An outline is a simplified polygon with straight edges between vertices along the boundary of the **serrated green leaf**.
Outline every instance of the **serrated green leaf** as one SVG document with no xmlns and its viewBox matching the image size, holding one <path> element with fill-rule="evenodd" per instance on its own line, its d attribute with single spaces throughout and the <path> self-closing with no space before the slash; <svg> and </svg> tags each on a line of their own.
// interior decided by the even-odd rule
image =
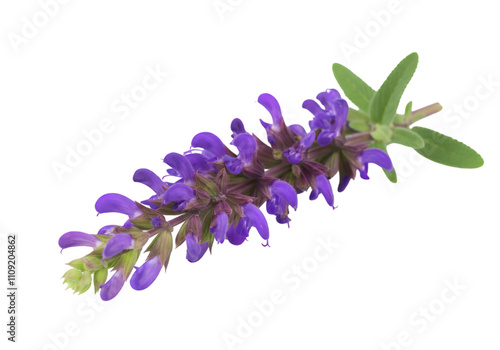
<svg viewBox="0 0 500 350">
<path fill-rule="evenodd" d="M 476 168 L 481 167 L 484 163 L 484 161 L 478 153 L 468 146 L 450 137 L 429 129 L 421 127 L 415 127 L 411 129 L 423 138 L 425 143 L 425 147 L 415 150 L 421 155 L 435 162 L 445 165 L 461 168 Z"/>
<path fill-rule="evenodd" d="M 396 127 L 393 131 L 391 142 L 400 144 L 409 147 L 416 149 L 420 149 L 420 148 L 424 147 L 425 143 L 422 137 L 418 134 L 406 128 L 402 128 Z"/>
<path fill-rule="evenodd" d="M 344 93 L 357 107 L 366 112 L 370 111 L 369 110 L 370 101 L 375 92 L 371 87 L 347 68 L 341 64 L 335 63 L 332 68 L 335 77 L 338 83 L 342 89 Z"/>
<path fill-rule="evenodd" d="M 416 69 L 418 62 L 418 57 L 417 53 L 412 53 L 402 60 L 390 74 L 373 97 L 370 103 L 369 112 L 372 122 L 385 125 L 389 125 L 393 120 L 396 114 L 401 97 L 405 89 L 412 77 Z"/>
</svg>

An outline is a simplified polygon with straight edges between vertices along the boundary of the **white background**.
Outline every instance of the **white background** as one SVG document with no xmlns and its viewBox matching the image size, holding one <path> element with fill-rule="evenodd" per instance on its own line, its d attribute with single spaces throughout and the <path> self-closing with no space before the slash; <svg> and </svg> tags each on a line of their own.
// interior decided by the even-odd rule
<svg viewBox="0 0 500 350">
<path fill-rule="evenodd" d="M 396 11 L 389 1 L 221 1 L 232 9 L 219 16 L 211 1 L 74 1 L 59 5 L 45 25 L 39 1 L 3 1 L 0 6 L 1 33 L 0 98 L 0 195 L 0 233 L 19 233 L 19 342 L 11 347 L 28 350 L 154 347 L 182 349 L 229 349 L 226 338 L 239 339 L 234 349 L 382 349 L 403 333 L 403 344 L 415 349 L 443 349 L 498 348 L 500 299 L 498 216 L 498 154 L 500 58 L 498 13 L 487 0 L 446 2 L 401 0 Z M 258 120 L 271 118 L 256 101 L 260 93 L 268 92 L 278 97 L 287 121 L 307 123 L 311 116 L 301 108 L 302 101 L 327 88 L 338 88 L 330 68 L 333 62 L 343 63 L 377 89 L 398 61 L 415 50 L 420 56 L 419 67 L 401 102 L 413 101 L 416 108 L 440 101 L 445 110 L 418 125 L 434 128 L 472 146 L 486 159 L 483 168 L 463 171 L 431 163 L 396 145 L 389 149 L 401 181 L 391 186 L 378 168 L 371 167 L 371 181 L 355 180 L 344 193 L 335 195 L 337 210 L 331 211 L 322 198 L 312 203 L 303 193 L 289 230 L 270 218 L 271 248 L 263 248 L 255 231 L 248 243 L 238 247 L 225 243 L 194 265 L 185 260 L 185 246 L 175 250 L 168 269 L 146 291 L 136 292 L 127 283 L 117 298 L 94 309 L 87 304 L 95 300 L 91 292 L 78 296 L 64 290 L 60 276 L 67 270 L 65 263 L 89 250 L 70 249 L 59 254 L 58 236 L 73 229 L 95 234 L 103 225 L 123 222 L 122 215 L 95 215 L 94 202 L 103 193 L 118 192 L 140 201 L 150 196 L 149 188 L 132 182 L 133 171 L 143 166 L 163 175 L 166 168 L 161 159 L 169 152 L 186 150 L 194 133 L 210 130 L 230 142 L 229 121 L 239 116 L 249 130 L 263 136 Z M 64 164 L 69 149 L 75 150 L 85 137 L 83 132 L 95 129 L 106 117 L 112 121 L 112 131 L 59 180 L 53 162 Z M 171 73 L 124 119 L 111 107 L 141 84 L 149 67 Z M 422 307 L 439 307 L 441 294 L 447 292 L 445 279 L 468 287 L 423 328 L 409 322 Z M 314 253 L 319 238 L 340 244 L 333 254 L 314 269 Z M 269 298 L 275 289 L 283 293 L 282 302 L 260 320 L 255 303 Z M 297 284 L 282 278 L 304 262 L 311 272 Z M 259 324 L 250 335 L 238 333 L 239 323 L 250 318 Z M 34 17 L 40 27 L 29 38 L 23 37 L 23 29 Z M 481 79 L 496 82 L 488 96 Z M 466 104 L 468 117 L 458 115 L 455 108 Z M 8 319 L 4 306 L 0 310 L 1 325 Z M 0 343 L 3 350 L 6 334 L 1 326 Z M 393 13 L 377 20 L 374 13 Z M 348 55 L 343 48 L 349 46 L 357 51 Z M 394 344 L 389 349 L 407 348 Z"/>
</svg>

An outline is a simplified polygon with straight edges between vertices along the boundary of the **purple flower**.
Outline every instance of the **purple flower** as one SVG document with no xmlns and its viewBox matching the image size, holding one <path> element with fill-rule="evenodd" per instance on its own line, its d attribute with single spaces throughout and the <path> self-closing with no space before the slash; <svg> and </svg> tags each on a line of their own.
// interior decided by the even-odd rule
<svg viewBox="0 0 500 350">
<path fill-rule="evenodd" d="M 135 271 L 131 278 L 130 283 L 133 289 L 138 290 L 142 290 L 147 288 L 154 282 L 158 275 L 162 267 L 162 264 L 158 255 L 150 259 L 146 260 L 146 262 Z"/>
<path fill-rule="evenodd" d="M 120 253 L 125 250 L 134 248 L 135 244 L 135 240 L 128 234 L 121 233 L 115 235 L 109 239 L 105 246 L 102 254 L 103 256 L 103 260 L 110 258 Z"/>
<path fill-rule="evenodd" d="M 96 211 L 100 214 L 105 213 L 112 213 L 112 212 L 125 214 L 131 219 L 138 217 L 141 213 L 136 203 L 128 198 L 120 194 L 113 193 L 109 193 L 102 196 L 96 201 L 95 207 Z"/>
<path fill-rule="evenodd" d="M 163 198 L 163 205 L 172 202 L 176 203 L 172 206 L 173 210 L 177 211 L 184 210 L 188 204 L 196 198 L 194 190 L 189 186 L 185 184 L 181 183 L 177 183 L 169 187 L 165 194 Z"/>
<path fill-rule="evenodd" d="M 219 243 L 223 243 L 225 239 L 228 227 L 228 215 L 224 211 L 219 213 L 216 217 L 216 223 L 211 229 L 210 227 L 210 232 L 214 234 L 214 236 L 215 240 Z"/>
<path fill-rule="evenodd" d="M 205 242 L 200 244 L 197 240 L 195 235 L 191 233 L 186 236 L 186 243 L 187 249 L 186 258 L 188 261 L 193 263 L 199 261 L 203 256 L 207 250 L 208 248 L 208 242 Z"/>
<path fill-rule="evenodd" d="M 282 223 L 287 223 L 287 224 L 291 221 L 288 217 L 288 208 L 289 204 L 295 211 L 297 208 L 298 202 L 296 190 L 288 183 L 280 180 L 276 180 L 268 187 L 271 193 L 271 197 L 266 203 L 267 212 L 272 215 L 276 215 L 277 222 Z"/>
<path fill-rule="evenodd" d="M 232 224 L 228 229 L 226 235 L 226 237 L 231 244 L 236 245 L 240 245 L 246 240 L 246 236 L 241 236 L 236 233 L 236 230 L 234 226 Z"/>
<path fill-rule="evenodd" d="M 236 158 L 226 155 L 224 158 L 225 164 L 228 170 L 233 174 L 237 174 L 241 173 L 243 167 L 250 165 L 252 162 L 254 154 L 257 148 L 257 144 L 254 137 L 247 133 L 241 133 L 234 138 L 231 144 L 236 146 L 239 150 L 239 154 Z"/>
<path fill-rule="evenodd" d="M 136 182 L 142 183 L 150 188 L 158 195 L 162 195 L 165 191 L 165 187 L 163 181 L 154 173 L 148 169 L 137 169 L 133 176 L 133 181 Z"/>
<path fill-rule="evenodd" d="M 334 200 L 333 191 L 330 183 L 326 176 L 322 174 L 320 174 L 315 176 L 316 184 L 312 191 L 310 195 L 310 200 L 314 200 L 318 198 L 319 194 L 323 195 L 328 205 L 333 207 L 334 203 Z"/>
<path fill-rule="evenodd" d="M 315 117 L 310 123 L 310 126 L 312 130 L 320 129 L 321 131 L 318 136 L 317 140 L 320 145 L 325 146 L 332 142 L 335 137 L 339 134 L 346 121 L 349 108 L 346 101 L 341 98 L 339 93 L 334 89 L 329 89 L 324 92 L 319 93 L 316 98 L 324 105 L 324 109 L 319 106 L 314 100 L 305 100 L 302 107 L 310 111 Z"/>
<path fill-rule="evenodd" d="M 250 228 L 255 227 L 259 233 L 261 237 L 265 240 L 269 240 L 269 231 L 268 224 L 263 214 L 254 204 L 250 203 L 245 203 L 242 207 L 244 215 L 240 220 L 236 228 L 236 234 L 244 238 L 248 237 Z"/>
<path fill-rule="evenodd" d="M 217 171 L 217 168 L 213 163 L 209 162 L 209 161 L 205 155 L 197 153 L 189 153 L 184 156 L 188 159 L 192 166 L 195 172 L 202 173 L 206 173 L 212 171 Z"/>
<path fill-rule="evenodd" d="M 119 268 L 115 273 L 109 280 L 108 282 L 100 286 L 101 291 L 100 292 L 101 300 L 108 301 L 112 299 L 119 293 L 123 286 L 126 279 L 123 273 L 123 269 Z"/>
<path fill-rule="evenodd" d="M 215 135 L 211 133 L 207 132 L 203 132 L 194 136 L 192 140 L 191 147 L 197 147 L 201 148 L 205 150 L 204 155 L 211 161 L 217 160 L 221 160 L 226 154 L 225 147 L 221 140 Z"/>
<path fill-rule="evenodd" d="M 176 153 L 169 153 L 164 157 L 164 162 L 170 166 L 175 170 L 176 174 L 182 178 L 184 183 L 190 184 L 194 184 L 194 176 L 195 172 L 191 164 L 188 159 L 184 156 L 180 154 Z"/>
<path fill-rule="evenodd" d="M 243 122 L 238 118 L 236 118 L 231 122 L 231 126 L 230 127 L 233 132 L 231 136 L 233 138 L 240 134 L 245 133 L 246 133 Z"/>
<path fill-rule="evenodd" d="M 368 174 L 368 164 L 373 163 L 383 168 L 388 171 L 392 171 L 393 167 L 392 162 L 389 156 L 383 151 L 379 149 L 375 148 L 370 148 L 362 151 L 358 157 L 358 161 L 363 166 L 359 169 L 360 177 L 364 179 L 369 179 Z M 339 183 L 338 190 L 340 192 L 344 191 L 351 179 L 349 176 L 343 176 Z"/>
<path fill-rule="evenodd" d="M 112 233 L 112 232 L 116 226 L 117 225 L 107 225 L 103 227 L 98 231 L 98 235 L 111 235 Z"/>
<path fill-rule="evenodd" d="M 315 133 L 316 132 L 312 131 L 307 134 L 301 139 L 297 148 L 292 147 L 288 148 L 283 151 L 283 156 L 285 156 L 290 163 L 294 164 L 298 164 L 303 158 L 303 153 L 310 147 L 311 147 L 314 142 L 315 138 Z"/>
<path fill-rule="evenodd" d="M 261 105 L 265 107 L 271 115 L 273 120 L 273 124 L 269 124 L 261 120 L 261 124 L 263 125 L 266 130 L 272 129 L 274 131 L 279 131 L 284 125 L 281 109 L 279 104 L 275 97 L 267 93 L 259 95 L 258 101 Z"/>
<path fill-rule="evenodd" d="M 61 251 L 67 248 L 71 247 L 82 246 L 86 246 L 91 247 L 95 249 L 101 245 L 103 242 L 93 235 L 77 231 L 71 231 L 66 233 L 61 236 L 58 242 L 60 247 L 62 248 Z"/>
</svg>

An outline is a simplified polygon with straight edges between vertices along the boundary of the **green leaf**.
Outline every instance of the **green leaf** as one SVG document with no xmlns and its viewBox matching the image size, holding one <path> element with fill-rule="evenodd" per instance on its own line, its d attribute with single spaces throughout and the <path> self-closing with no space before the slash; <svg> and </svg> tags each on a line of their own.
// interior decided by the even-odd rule
<svg viewBox="0 0 500 350">
<path fill-rule="evenodd" d="M 368 114 L 362 111 L 351 108 L 349 108 L 347 119 L 350 122 L 355 122 L 353 121 L 360 122 L 364 122 L 368 123 L 370 121 L 369 118 Z"/>
<path fill-rule="evenodd" d="M 370 103 L 369 112 L 372 122 L 386 125 L 388 125 L 394 120 L 401 97 L 407 85 L 411 79 L 416 69 L 418 61 L 418 57 L 417 53 L 412 53 L 400 62 L 394 70 L 393 70 L 373 97 Z"/>
<path fill-rule="evenodd" d="M 421 155 L 435 162 L 453 167 L 464 168 L 477 168 L 482 166 L 484 162 L 481 156 L 475 151 L 468 146 L 452 138 L 432 130 L 421 127 L 415 127 L 411 129 L 425 140 L 425 147 L 415 150 Z"/>
<path fill-rule="evenodd" d="M 335 63 L 332 68 L 335 77 L 338 83 L 342 89 L 344 93 L 353 103 L 363 111 L 368 112 L 369 110 L 370 101 L 375 93 L 373 89 L 351 71 L 347 68 L 341 64 Z"/>
<path fill-rule="evenodd" d="M 425 143 L 422 137 L 418 134 L 409 129 L 396 127 L 393 131 L 391 142 L 400 144 L 409 147 L 416 149 L 420 149 L 420 148 L 424 147 Z"/>
<path fill-rule="evenodd" d="M 379 141 L 381 141 L 385 143 L 389 143 L 391 140 L 392 135 L 392 131 L 388 126 L 384 125 L 376 125 L 376 126 L 375 130 L 370 133 L 374 140 Z"/>
</svg>

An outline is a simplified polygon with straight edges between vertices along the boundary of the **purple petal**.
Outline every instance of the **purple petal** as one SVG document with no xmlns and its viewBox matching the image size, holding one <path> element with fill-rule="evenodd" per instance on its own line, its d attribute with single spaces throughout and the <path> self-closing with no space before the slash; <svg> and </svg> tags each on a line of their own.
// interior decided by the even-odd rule
<svg viewBox="0 0 500 350">
<path fill-rule="evenodd" d="M 226 154 L 224 145 L 220 139 L 215 135 L 211 133 L 207 132 L 203 132 L 194 136 L 192 140 L 191 146 L 196 147 L 203 148 L 211 153 L 219 160 Z"/>
<path fill-rule="evenodd" d="M 114 229 L 116 225 L 107 225 L 103 227 L 98 231 L 98 235 L 111 235 L 113 230 Z"/>
<path fill-rule="evenodd" d="M 279 180 L 275 180 L 270 186 L 271 194 L 278 197 L 283 200 L 295 210 L 296 210 L 298 205 L 298 201 L 297 194 L 294 188 L 287 182 Z"/>
<path fill-rule="evenodd" d="M 191 164 L 186 157 L 180 154 L 176 153 L 170 153 L 165 156 L 164 161 L 167 164 L 177 171 L 183 179 L 185 183 L 194 183 L 194 170 Z"/>
<path fill-rule="evenodd" d="M 96 201 L 95 208 L 99 214 L 104 213 L 109 213 L 113 212 L 126 214 L 130 218 L 134 218 L 142 214 L 141 213 L 136 203 L 128 198 L 120 194 L 113 193 L 109 193 L 102 196 Z"/>
<path fill-rule="evenodd" d="M 251 225 L 255 227 L 263 239 L 268 240 L 269 238 L 269 231 L 268 224 L 263 213 L 252 203 L 247 203 L 242 206 L 244 215 L 247 217 Z"/>
<path fill-rule="evenodd" d="M 330 183 L 326 176 L 322 174 L 320 174 L 316 176 L 316 185 L 317 189 L 324 197 L 328 204 L 333 207 L 334 201 L 333 191 Z"/>
<path fill-rule="evenodd" d="M 298 146 L 302 149 L 306 149 L 310 147 L 311 147 L 315 140 L 315 137 L 316 135 L 314 131 L 312 131 L 309 133 L 304 137 L 300 140 L 300 146 Z"/>
<path fill-rule="evenodd" d="M 61 236 L 58 242 L 60 247 L 64 249 L 71 247 L 82 246 L 86 246 L 94 248 L 94 249 L 101 245 L 102 241 L 93 235 L 88 234 L 83 232 L 75 231 L 71 231 L 66 233 Z"/>
<path fill-rule="evenodd" d="M 340 93 L 337 90 L 333 89 L 329 89 L 325 91 L 318 94 L 316 98 L 328 109 L 335 101 L 341 99 Z"/>
<path fill-rule="evenodd" d="M 392 171 L 393 167 L 392 162 L 389 156 L 383 151 L 379 149 L 373 148 L 363 150 L 359 156 L 359 159 L 362 164 L 374 163 L 388 171 Z"/>
<path fill-rule="evenodd" d="M 217 168 L 211 163 L 208 160 L 204 155 L 196 153 L 190 153 L 192 154 L 187 154 L 184 156 L 188 159 L 192 166 L 195 171 L 196 172 L 205 173 L 211 171 L 217 171 Z"/>
<path fill-rule="evenodd" d="M 318 142 L 321 146 L 325 146 L 331 143 L 335 137 L 336 135 L 336 134 L 328 130 L 325 130 L 319 133 L 317 140 Z"/>
<path fill-rule="evenodd" d="M 134 174 L 132 181 L 142 183 L 147 186 L 151 188 L 157 195 L 161 195 L 165 192 L 163 181 L 154 173 L 148 169 L 138 169 Z"/>
<path fill-rule="evenodd" d="M 112 299 L 119 293 L 123 286 L 125 281 L 125 278 L 123 274 L 123 268 L 119 268 L 115 273 L 108 282 L 100 286 L 101 289 L 100 294 L 102 300 L 107 301 Z"/>
<path fill-rule="evenodd" d="M 225 239 L 227 230 L 228 228 L 228 215 L 224 212 L 222 212 L 217 215 L 216 221 L 216 225 L 212 228 L 210 230 L 211 233 L 214 233 L 214 237 L 217 242 L 219 243 L 223 243 Z"/>
<path fill-rule="evenodd" d="M 162 264 L 158 255 L 146 261 L 142 266 L 141 266 L 136 270 L 131 278 L 130 283 L 133 289 L 138 290 L 143 290 L 147 288 L 154 282 L 158 275 L 162 267 Z"/>
<path fill-rule="evenodd" d="M 181 183 L 177 183 L 169 187 L 165 194 L 163 198 L 163 205 L 172 202 L 176 202 L 174 210 L 184 210 L 187 204 L 192 200 L 196 198 L 194 190 L 189 186 L 185 184 Z"/>
<path fill-rule="evenodd" d="M 135 240 L 128 234 L 120 233 L 110 238 L 106 244 L 103 251 L 103 259 L 107 259 L 112 257 L 120 253 L 124 250 L 133 248 L 135 244 Z"/>
<path fill-rule="evenodd" d="M 306 109 L 316 116 L 317 115 L 324 112 L 324 110 L 320 107 L 316 101 L 309 99 L 307 100 L 305 100 L 302 105 L 303 108 Z"/>
<path fill-rule="evenodd" d="M 343 176 L 340 181 L 339 184 L 338 188 L 338 192 L 343 192 L 349 183 L 351 179 L 349 176 Z"/>
<path fill-rule="evenodd" d="M 234 158 L 230 156 L 226 155 L 224 158 L 225 165 L 228 170 L 233 174 L 237 174 L 241 173 L 242 168 L 244 164 L 243 163 L 239 158 Z"/>
<path fill-rule="evenodd" d="M 302 126 L 297 124 L 294 124 L 289 126 L 289 128 L 297 135 L 303 137 L 307 134 L 305 130 Z"/>
<path fill-rule="evenodd" d="M 246 237 L 237 234 L 235 229 L 233 225 L 231 225 L 227 231 L 226 236 L 229 242 L 234 245 L 241 245 L 246 239 Z"/>
<path fill-rule="evenodd" d="M 284 150 L 282 154 L 290 163 L 294 164 L 298 164 L 302 160 L 302 156 L 301 152 L 296 150 L 296 149 L 292 147 Z"/>
<path fill-rule="evenodd" d="M 243 123 L 239 118 L 235 118 L 231 123 L 231 125 L 230 127 L 233 132 L 232 136 L 233 138 L 237 136 L 238 134 L 245 133 L 246 131 Z"/>
<path fill-rule="evenodd" d="M 191 233 L 186 236 L 186 242 L 187 248 L 186 259 L 191 262 L 193 263 L 199 261 L 203 256 L 207 250 L 208 248 L 208 242 L 205 242 L 199 245 L 195 237 L 192 233 Z"/>
<path fill-rule="evenodd" d="M 275 97 L 269 94 L 266 93 L 259 95 L 258 102 L 266 108 L 271 115 L 273 120 L 273 126 L 279 127 L 283 121 L 283 119 L 279 103 L 278 102 Z"/>
<path fill-rule="evenodd" d="M 237 147 L 239 151 L 239 157 L 245 165 L 251 163 L 254 154 L 257 148 L 257 144 L 254 137 L 246 132 L 235 137 L 231 143 Z"/>
</svg>

